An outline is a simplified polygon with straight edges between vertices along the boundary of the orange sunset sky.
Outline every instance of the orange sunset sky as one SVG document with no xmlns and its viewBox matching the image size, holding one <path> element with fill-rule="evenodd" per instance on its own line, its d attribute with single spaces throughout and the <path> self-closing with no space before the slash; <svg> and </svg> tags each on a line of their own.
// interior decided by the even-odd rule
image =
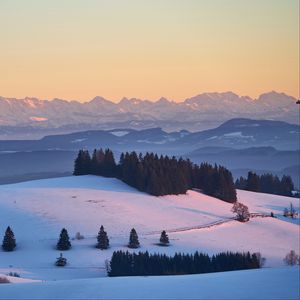
<svg viewBox="0 0 300 300">
<path fill-rule="evenodd" d="M 98 95 L 117 102 L 124 96 L 155 100 L 163 96 L 176 101 L 204 92 L 218 92 L 231 90 L 241 95 L 256 97 L 261 93 L 274 90 L 299 98 L 299 0 L 118 0 L 48 0 L 0 0 L 0 35 L 1 39 L 0 58 L 0 96 L 21 98 L 28 96 L 45 99 L 60 98 L 69 100 L 74 99 L 86 101 Z"/>
</svg>

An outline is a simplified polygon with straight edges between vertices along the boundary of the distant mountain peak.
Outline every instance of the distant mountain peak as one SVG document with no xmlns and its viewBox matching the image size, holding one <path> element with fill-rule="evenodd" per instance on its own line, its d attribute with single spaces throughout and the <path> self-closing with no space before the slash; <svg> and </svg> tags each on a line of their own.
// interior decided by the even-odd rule
<svg viewBox="0 0 300 300">
<path fill-rule="evenodd" d="M 166 98 L 164 97 L 162 97 L 158 99 L 155 103 L 164 104 L 168 104 L 172 101 L 170 101 Z"/>
<path fill-rule="evenodd" d="M 284 93 L 283 92 L 281 93 L 275 91 L 271 91 L 271 92 L 264 93 L 259 96 L 257 100 L 258 101 L 266 101 L 273 102 L 275 105 L 275 102 L 282 101 L 290 101 L 295 102 L 296 99 L 295 98 Z"/>
<path fill-rule="evenodd" d="M 107 102 L 111 103 L 112 102 L 108 100 L 103 97 L 99 96 L 97 96 L 93 98 L 89 103 L 109 103 Z"/>
</svg>

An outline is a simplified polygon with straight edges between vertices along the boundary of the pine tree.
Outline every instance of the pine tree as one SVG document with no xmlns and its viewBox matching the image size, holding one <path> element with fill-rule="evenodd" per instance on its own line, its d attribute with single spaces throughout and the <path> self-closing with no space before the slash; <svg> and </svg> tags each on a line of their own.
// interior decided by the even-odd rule
<svg viewBox="0 0 300 300">
<path fill-rule="evenodd" d="M 104 159 L 103 174 L 104 172 L 103 176 L 108 177 L 112 177 L 116 176 L 117 172 L 117 169 L 113 153 L 110 149 L 106 149 L 104 155 Z"/>
<path fill-rule="evenodd" d="M 88 151 L 86 150 L 80 150 L 76 159 L 75 158 L 73 175 L 77 176 L 78 175 L 85 175 L 90 174 L 91 168 L 91 159 Z"/>
<path fill-rule="evenodd" d="M 57 250 L 69 250 L 71 248 L 71 244 L 70 242 L 68 233 L 66 229 L 64 227 L 61 231 L 59 239 L 57 245 Z"/>
<path fill-rule="evenodd" d="M 90 170 L 91 174 L 98 175 L 102 176 L 103 171 L 104 157 L 104 153 L 102 149 L 99 150 L 95 149 L 92 156 L 91 162 L 91 166 Z"/>
<path fill-rule="evenodd" d="M 280 194 L 286 196 L 291 196 L 294 189 L 294 185 L 292 180 L 290 176 L 283 175 L 283 176 L 280 183 L 281 183 L 281 189 Z"/>
<path fill-rule="evenodd" d="M 131 248 L 138 248 L 140 247 L 140 243 L 139 242 L 137 233 L 135 229 L 133 227 L 130 233 L 129 242 L 128 247 Z"/>
<path fill-rule="evenodd" d="M 3 240 L 2 247 L 4 251 L 13 251 L 16 246 L 16 242 L 15 239 L 14 234 L 10 227 L 8 226 L 5 232 L 5 234 Z"/>
<path fill-rule="evenodd" d="M 261 191 L 260 190 L 260 178 L 257 174 L 252 172 L 248 172 L 248 174 L 246 190 L 257 192 Z"/>
<path fill-rule="evenodd" d="M 160 242 L 160 244 L 166 246 L 164 245 L 169 245 L 169 240 L 168 235 L 167 235 L 165 230 L 164 229 L 161 233 Z"/>
<path fill-rule="evenodd" d="M 105 232 L 104 229 L 104 228 L 101 224 L 100 231 L 98 233 L 97 240 L 98 242 L 96 247 L 102 250 L 107 249 L 109 246 L 109 240 L 107 234 L 106 230 Z"/>
</svg>

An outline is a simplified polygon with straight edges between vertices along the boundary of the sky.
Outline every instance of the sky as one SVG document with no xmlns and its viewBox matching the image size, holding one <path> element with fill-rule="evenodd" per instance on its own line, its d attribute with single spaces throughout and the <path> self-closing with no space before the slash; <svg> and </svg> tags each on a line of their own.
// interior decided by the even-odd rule
<svg viewBox="0 0 300 300">
<path fill-rule="evenodd" d="M 59 98 L 69 100 L 87 101 L 98 95 L 116 102 L 124 97 L 156 100 L 163 96 L 174 101 L 181 101 L 186 98 L 205 92 L 216 92 L 233 91 L 240 95 L 255 97 L 262 93 L 273 90 L 286 93 L 299 99 L 299 0 L 86 0 L 0 0 L 0 96 L 23 98 L 27 96 L 45 99 Z"/>
</svg>

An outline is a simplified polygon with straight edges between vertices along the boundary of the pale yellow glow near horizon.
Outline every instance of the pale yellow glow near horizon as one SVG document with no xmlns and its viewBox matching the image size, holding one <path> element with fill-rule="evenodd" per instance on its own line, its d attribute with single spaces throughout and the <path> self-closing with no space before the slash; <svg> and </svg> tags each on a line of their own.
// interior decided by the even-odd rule
<svg viewBox="0 0 300 300">
<path fill-rule="evenodd" d="M 0 0 L 0 35 L 1 39 L 0 58 L 0 96 L 23 98 L 27 96 L 49 99 L 56 98 L 86 101 L 98 95 L 117 102 L 123 97 L 132 97 L 155 100 L 163 96 L 175 101 L 179 101 L 203 92 L 221 92 L 230 90 L 239 94 L 255 97 L 262 93 L 274 90 L 299 98 L 299 0 L 110 0 L 59 0 L 26 0 Z"/>
</svg>

